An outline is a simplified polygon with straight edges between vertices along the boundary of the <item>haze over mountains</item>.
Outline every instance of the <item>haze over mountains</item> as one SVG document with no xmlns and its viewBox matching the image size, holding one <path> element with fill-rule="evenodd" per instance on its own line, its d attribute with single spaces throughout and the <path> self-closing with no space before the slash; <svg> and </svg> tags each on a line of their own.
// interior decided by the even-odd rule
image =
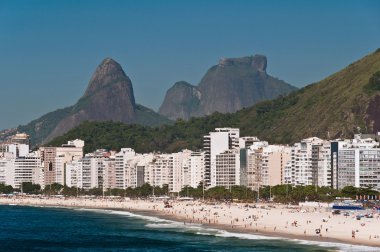
<svg viewBox="0 0 380 252">
<path fill-rule="evenodd" d="M 187 120 L 194 117 L 209 115 L 214 112 L 229 113 L 251 106 L 260 101 L 272 99 L 281 95 L 285 95 L 297 89 L 281 80 L 272 77 L 266 73 L 267 61 L 267 57 L 260 55 L 237 58 L 222 58 L 217 65 L 210 68 L 201 80 L 198 86 L 194 86 L 184 81 L 175 83 L 167 92 L 164 100 L 159 110 L 159 113 L 173 120 L 180 118 Z"/>
</svg>

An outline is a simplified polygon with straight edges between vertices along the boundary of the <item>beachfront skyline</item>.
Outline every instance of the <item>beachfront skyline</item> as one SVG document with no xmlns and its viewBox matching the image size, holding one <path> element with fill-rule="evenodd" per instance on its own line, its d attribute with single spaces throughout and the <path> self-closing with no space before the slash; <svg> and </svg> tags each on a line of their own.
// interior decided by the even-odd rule
<svg viewBox="0 0 380 252">
<path fill-rule="evenodd" d="M 96 66 L 106 57 L 113 57 L 120 63 L 133 82 L 137 102 L 157 110 L 163 100 L 166 90 L 177 81 L 184 80 L 196 85 L 210 66 L 217 64 L 220 57 L 238 57 L 262 53 L 268 57 L 268 72 L 296 86 L 301 87 L 323 78 L 376 49 L 380 41 L 380 35 L 376 32 L 380 22 L 377 12 L 380 6 L 377 1 L 321 1 L 317 2 L 307 1 L 287 3 L 276 1 L 269 2 L 259 1 L 248 2 L 244 1 L 187 2 L 123 1 L 67 1 L 63 2 L 37 1 L 32 3 L 25 1 L 3 1 L 0 5 L 0 27 L 3 38 L 0 52 L 3 57 L 0 67 L 1 84 L 0 105 L 3 109 L 0 129 L 27 123 L 47 112 L 73 104 L 82 94 Z"/>
</svg>

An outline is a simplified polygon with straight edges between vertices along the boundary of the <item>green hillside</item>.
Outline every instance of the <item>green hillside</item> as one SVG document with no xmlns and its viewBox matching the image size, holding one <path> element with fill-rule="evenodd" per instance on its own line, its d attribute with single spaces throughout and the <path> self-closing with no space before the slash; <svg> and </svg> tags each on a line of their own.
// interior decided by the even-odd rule
<svg viewBox="0 0 380 252">
<path fill-rule="evenodd" d="M 70 139 L 79 138 L 86 140 L 86 151 L 91 151 L 98 148 L 118 149 L 122 147 L 131 147 L 140 152 L 147 152 L 152 150 L 169 152 L 179 150 L 183 148 L 196 149 L 202 147 L 202 136 L 217 127 L 239 127 L 243 136 L 257 136 L 272 143 L 292 143 L 306 137 L 315 136 L 327 139 L 331 139 L 339 137 L 350 137 L 359 131 L 363 133 L 371 133 L 380 131 L 380 49 L 352 64 L 340 71 L 319 82 L 307 86 L 287 96 L 278 98 L 274 100 L 262 102 L 252 107 L 241 110 L 235 113 L 227 114 L 216 113 L 210 116 L 198 118 L 193 118 L 186 122 L 179 120 L 173 125 L 169 125 L 153 128 L 133 125 L 129 126 L 119 123 L 106 122 L 100 123 L 93 123 L 87 122 L 72 130 L 63 136 L 53 140 L 49 145 L 58 145 Z"/>
</svg>

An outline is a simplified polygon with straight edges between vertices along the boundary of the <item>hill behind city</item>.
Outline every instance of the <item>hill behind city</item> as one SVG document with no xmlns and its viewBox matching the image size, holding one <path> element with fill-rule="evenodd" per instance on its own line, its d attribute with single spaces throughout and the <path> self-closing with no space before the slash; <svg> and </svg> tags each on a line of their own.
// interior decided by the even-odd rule
<svg viewBox="0 0 380 252">
<path fill-rule="evenodd" d="M 257 136 L 272 143 L 280 143 L 289 144 L 309 136 L 315 136 L 327 139 L 350 137 L 356 133 L 374 133 L 380 131 L 380 48 L 375 52 L 370 54 L 355 62 L 338 72 L 316 83 L 311 84 L 286 96 L 282 96 L 274 100 L 262 102 L 249 108 L 245 108 L 234 113 L 221 114 L 215 113 L 209 116 L 197 118 L 192 118 L 187 122 L 179 120 L 173 125 L 166 125 L 158 127 L 149 127 L 108 122 L 86 122 L 50 142 L 49 145 L 59 145 L 70 139 L 80 138 L 86 141 L 85 151 L 89 152 L 99 148 L 118 149 L 122 147 L 131 147 L 140 152 L 158 151 L 171 152 L 186 148 L 197 149 L 202 147 L 202 136 L 217 127 L 239 127 L 242 135 Z"/>
</svg>

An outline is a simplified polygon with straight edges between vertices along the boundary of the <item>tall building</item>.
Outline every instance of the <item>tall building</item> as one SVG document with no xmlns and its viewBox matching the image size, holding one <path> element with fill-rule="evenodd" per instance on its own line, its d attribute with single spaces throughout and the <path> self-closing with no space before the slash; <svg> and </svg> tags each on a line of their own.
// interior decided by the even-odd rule
<svg viewBox="0 0 380 252">
<path fill-rule="evenodd" d="M 323 141 L 322 143 L 318 144 L 312 146 L 312 175 L 313 185 L 316 185 L 320 187 L 324 186 L 331 187 L 332 185 L 332 180 L 331 157 L 331 143 L 328 141 Z"/>
<path fill-rule="evenodd" d="M 191 155 L 192 152 L 188 150 L 183 150 L 183 151 L 175 153 L 169 154 L 172 161 L 171 166 L 170 168 L 169 166 L 169 191 L 172 192 L 179 192 L 184 187 L 184 183 L 183 176 L 184 168 L 187 169 L 186 162 Z"/>
<path fill-rule="evenodd" d="M 130 148 L 122 148 L 119 152 L 115 154 L 115 187 L 113 188 L 122 189 L 126 189 L 128 186 L 126 180 L 126 165 L 129 161 L 131 158 L 135 157 L 136 154 L 134 150 Z"/>
<path fill-rule="evenodd" d="M 41 159 L 38 153 L 31 153 L 26 156 L 8 159 L 4 158 L 0 158 L 0 183 L 3 183 L 7 185 L 11 185 L 14 188 L 20 189 L 23 182 L 30 182 L 34 184 L 40 184 L 43 188 L 43 181 L 40 179 L 43 179 L 42 170 Z"/>
<path fill-rule="evenodd" d="M 369 187 L 380 191 L 380 152 L 379 143 L 370 138 L 361 139 L 361 135 L 357 135 L 350 141 L 346 141 L 337 146 L 337 162 L 336 175 L 337 181 L 336 185 L 337 189 L 341 189 L 346 186 L 365 187 Z"/>
<path fill-rule="evenodd" d="M 66 177 L 65 182 L 66 186 L 71 187 L 82 188 L 82 161 L 80 160 L 78 161 L 72 161 L 67 163 L 66 166 Z"/>
<path fill-rule="evenodd" d="M 112 188 L 116 188 L 116 173 L 115 169 L 116 165 L 116 161 L 115 156 L 110 156 L 109 158 L 104 160 L 103 163 L 103 186 L 104 190 L 106 190 Z"/>
<path fill-rule="evenodd" d="M 152 186 L 158 186 L 162 187 L 164 185 L 169 185 L 169 176 L 170 172 L 169 170 L 172 165 L 173 160 L 166 154 L 162 154 L 158 155 L 157 153 L 152 160 L 146 167 L 144 176 L 147 183 L 148 183 Z"/>
<path fill-rule="evenodd" d="M 76 139 L 76 140 L 70 141 L 60 147 L 40 147 L 41 161 L 43 162 L 44 172 L 45 185 L 49 185 L 54 183 L 58 183 L 63 185 L 65 181 L 64 173 L 66 164 L 72 161 L 77 161 L 83 157 L 83 153 L 84 141 Z"/>
<path fill-rule="evenodd" d="M 234 185 L 240 185 L 240 154 L 238 149 L 234 149 L 230 150 L 227 150 L 222 153 L 216 155 L 215 160 L 215 176 L 212 180 L 212 186 L 222 186 L 229 189 Z"/>
<path fill-rule="evenodd" d="M 193 152 L 189 158 L 188 161 L 188 178 L 184 179 L 185 180 L 184 185 L 188 185 L 194 188 L 197 188 L 199 184 L 204 182 L 204 178 L 205 158 L 205 153 L 203 152 Z"/>
<path fill-rule="evenodd" d="M 255 190 L 262 186 L 273 186 L 287 183 L 286 171 L 290 164 L 291 156 L 291 148 L 287 146 L 275 145 L 270 145 L 266 142 L 257 142 L 248 149 L 247 162 L 247 179 L 248 183 L 247 186 Z"/>
<path fill-rule="evenodd" d="M 292 164 L 291 179 L 291 184 L 296 185 L 294 186 L 301 185 L 313 185 L 313 178 L 312 155 L 313 145 L 321 145 L 323 142 L 323 140 L 316 137 L 310 137 L 312 138 L 303 139 L 300 143 L 296 143 L 292 146 L 291 159 Z"/>
<path fill-rule="evenodd" d="M 248 166 L 248 152 L 249 147 L 260 141 L 257 137 L 253 137 L 249 136 L 247 137 L 241 137 L 239 138 L 240 156 L 240 185 L 247 186 L 248 186 L 248 170 L 247 172 Z"/>
<path fill-rule="evenodd" d="M 0 182 L 1 184 L 10 185 L 14 185 L 14 159 L 2 158 L 0 158 Z"/>
<path fill-rule="evenodd" d="M 216 128 L 214 132 L 210 132 L 209 135 L 204 136 L 204 145 L 203 145 L 205 153 L 205 173 L 204 177 L 206 186 L 212 187 L 216 186 L 216 178 L 217 174 L 216 159 L 217 155 L 229 150 L 239 150 L 239 128 Z M 239 165 L 236 169 L 240 169 L 240 158 L 239 161 Z"/>
</svg>

